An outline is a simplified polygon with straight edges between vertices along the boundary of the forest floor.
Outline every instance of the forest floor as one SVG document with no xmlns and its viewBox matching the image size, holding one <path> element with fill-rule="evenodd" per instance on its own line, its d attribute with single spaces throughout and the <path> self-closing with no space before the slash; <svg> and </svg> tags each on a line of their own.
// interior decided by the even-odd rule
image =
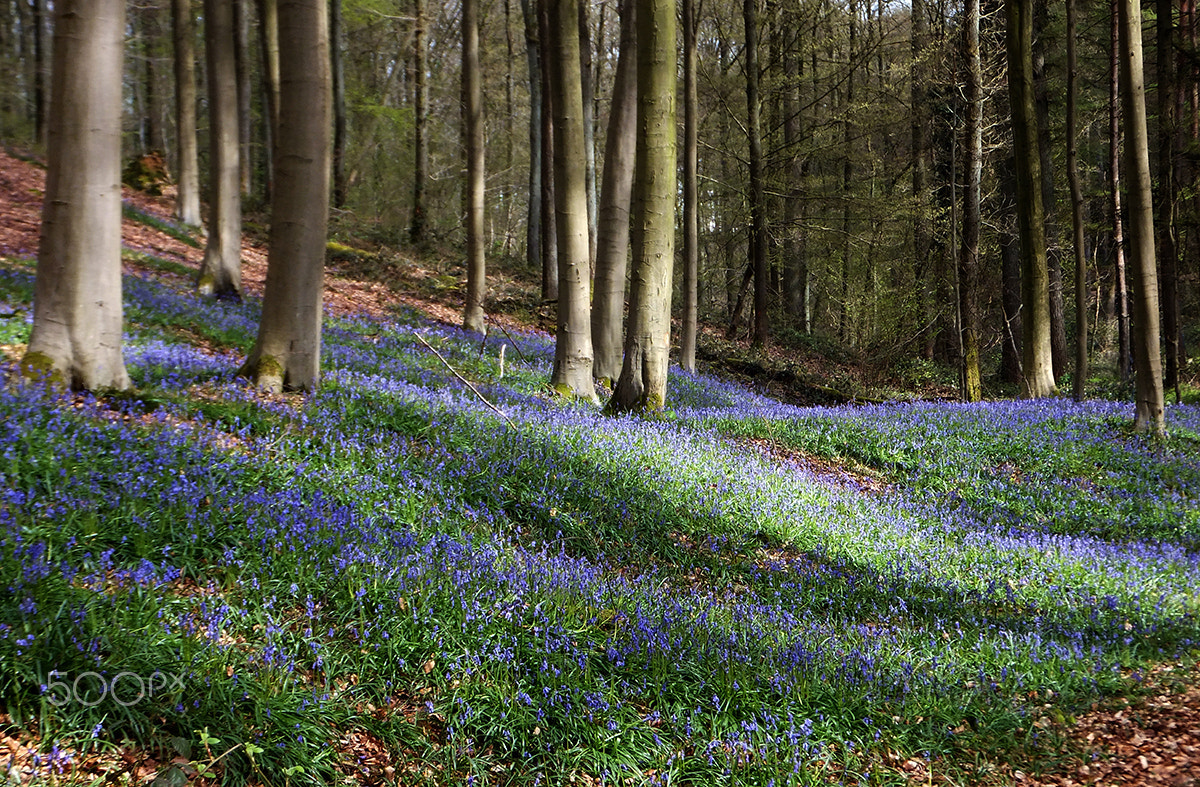
<svg viewBox="0 0 1200 787">
<path fill-rule="evenodd" d="M 975 762 L 965 762 L 962 751 L 925 757 L 896 754 L 891 748 L 868 758 L 872 783 L 1077 785 L 1200 785 L 1200 672 L 1189 656 L 1165 659 L 1128 682 L 1128 689 L 1065 714 L 1048 702 L 1027 731 L 1036 740 L 1039 734 L 1058 743 L 1037 749 L 1032 766 L 1012 751 L 974 752 Z M 377 320 L 392 319 L 399 304 L 448 325 L 457 325 L 461 313 L 462 267 L 451 254 L 412 256 L 331 243 L 326 296 L 327 313 L 348 318 L 366 315 Z M 767 362 L 749 355 L 744 345 L 725 341 L 711 328 L 703 343 L 704 367 L 755 383 L 761 391 L 793 403 L 819 403 L 867 397 L 904 387 L 926 398 L 947 398 L 953 391 L 934 380 L 903 380 L 849 361 L 837 363 L 816 352 L 793 354 Z M 182 287 L 203 258 L 203 248 L 171 232 L 170 195 L 154 198 L 127 189 L 123 239 L 126 271 Z M 0 258 L 27 259 L 36 254 L 44 173 L 36 164 L 0 152 Z M 851 461 L 768 435 L 752 433 L 731 436 L 776 465 L 818 476 L 856 495 L 887 497 L 891 477 L 867 467 L 870 461 Z M 552 315 L 523 277 L 500 270 L 491 283 L 498 314 L 490 319 L 502 334 L 522 337 L 552 327 Z M 409 783 L 438 778 L 416 772 L 410 781 L 395 768 L 397 755 L 358 727 L 340 741 L 341 754 L 363 765 L 358 772 L 344 772 L 364 784 Z M 0 764 L 18 776 L 36 756 L 45 757 L 45 741 L 35 733 L 0 717 Z M 249 232 L 243 250 L 243 281 L 247 295 L 260 297 L 266 270 L 265 240 Z M 149 778 L 164 765 L 147 754 L 120 750 L 130 772 Z M 92 769 L 80 773 L 81 783 L 92 783 L 108 759 L 97 758 Z M 195 343 L 215 358 L 223 350 L 195 334 Z M 9 360 L 18 359 L 22 346 L 11 343 L 0 347 Z M 22 311 L 5 306 L 0 317 L 11 319 Z M 410 720 L 429 719 L 418 709 L 407 711 Z M 769 559 L 795 559 L 785 548 Z M 844 778 L 849 772 L 831 769 L 828 779 Z M 685 547 L 694 536 L 673 536 Z M 766 561 L 772 552 L 765 549 L 757 560 Z M 59 776 L 53 783 L 70 783 Z"/>
</svg>

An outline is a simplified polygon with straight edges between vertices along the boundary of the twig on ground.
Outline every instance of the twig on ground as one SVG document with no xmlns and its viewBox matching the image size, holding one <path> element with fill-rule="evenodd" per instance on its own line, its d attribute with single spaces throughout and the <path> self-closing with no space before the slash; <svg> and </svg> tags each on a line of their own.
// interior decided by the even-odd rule
<svg viewBox="0 0 1200 787">
<path fill-rule="evenodd" d="M 432 352 L 451 373 L 471 390 L 482 402 L 499 415 L 507 422 L 509 426 L 515 429 L 516 425 L 510 417 L 487 399 L 474 385 L 450 365 L 442 355 L 430 344 L 425 339 L 420 333 L 414 331 L 413 333 L 420 343 Z"/>
</svg>

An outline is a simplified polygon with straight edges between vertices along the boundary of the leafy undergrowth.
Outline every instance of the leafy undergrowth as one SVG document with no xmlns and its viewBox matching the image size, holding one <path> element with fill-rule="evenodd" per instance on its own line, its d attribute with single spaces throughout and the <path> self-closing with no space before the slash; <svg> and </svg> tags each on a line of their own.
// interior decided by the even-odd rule
<svg viewBox="0 0 1200 787">
<path fill-rule="evenodd" d="M 553 347 L 544 336 L 512 334 L 486 341 L 400 311 L 389 321 L 332 316 L 325 322 L 325 387 L 312 396 L 263 397 L 234 377 L 257 320 L 258 304 L 207 303 L 158 281 L 127 277 L 128 361 L 137 391 L 95 398 L 11 384 L 0 391 L 0 582 L 0 700 L 14 729 L 34 735 L 41 750 L 20 775 L 98 780 L 134 746 L 164 784 L 181 784 L 208 771 L 225 783 L 323 784 L 345 779 L 440 784 L 729 784 L 904 783 L 907 763 L 937 763 L 978 784 L 989 762 L 1017 762 L 1027 774 L 1058 767 L 1062 740 L 1054 728 L 1103 699 L 1137 691 L 1135 671 L 1191 655 L 1197 641 L 1200 409 L 1169 407 L 1170 439 L 1157 443 L 1125 431 L 1125 406 L 1058 402 L 803 409 L 787 407 L 711 377 L 675 372 L 668 418 L 615 418 L 549 398 L 545 386 Z M 804 468 L 730 438 L 751 438 L 869 470 L 871 489 Z M 0 265 L 0 299 L 27 310 L 33 276 L 27 266 Z M 421 343 L 435 349 L 505 415 L 502 419 Z M 503 379 L 497 355 L 508 344 Z"/>
</svg>

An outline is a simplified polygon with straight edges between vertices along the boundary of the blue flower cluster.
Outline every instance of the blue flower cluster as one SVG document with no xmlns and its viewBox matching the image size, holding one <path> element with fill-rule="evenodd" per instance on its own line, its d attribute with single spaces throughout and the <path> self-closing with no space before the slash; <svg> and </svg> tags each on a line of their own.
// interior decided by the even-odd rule
<svg viewBox="0 0 1200 787">
<path fill-rule="evenodd" d="M 264 399 L 234 378 L 258 307 L 214 304 L 135 277 L 126 286 L 131 325 L 126 356 L 140 395 L 99 399 L 10 386 L 0 392 L 0 632 L 0 693 L 16 709 L 37 708 L 49 671 L 177 672 L 182 684 L 109 719 L 101 707 L 45 709 L 63 730 L 102 727 L 106 736 L 220 728 L 226 741 L 258 741 L 269 768 L 318 762 L 325 742 L 368 719 L 408 747 L 415 737 L 465 780 L 501 763 L 550 778 L 578 770 L 617 781 L 636 774 L 745 783 L 800 783 L 835 761 L 862 768 L 880 739 L 914 751 L 946 749 L 965 717 L 1002 716 L 1017 725 L 1050 697 L 1086 698 L 1121 685 L 1124 668 L 1187 651 L 1198 642 L 1197 504 L 1200 412 L 1177 406 L 1167 416 L 1178 441 L 1158 445 L 1122 431 L 1123 405 L 1013 402 L 973 406 L 941 404 L 822 409 L 789 408 L 705 375 L 674 375 L 673 420 L 606 417 L 584 405 L 555 403 L 542 390 L 554 348 L 542 335 L 479 337 L 402 314 L 393 321 L 330 318 L 325 331 L 325 386 L 303 400 Z M 889 493 L 873 496 L 744 447 L 739 436 L 766 438 L 823 456 L 842 456 L 889 474 Z M 4 297 L 18 298 L 21 273 L 0 267 Z M 476 387 L 468 387 L 414 337 L 416 331 Z M 499 380 L 498 345 L 510 345 L 506 375 Z M 208 350 L 182 340 L 199 333 Z"/>
</svg>

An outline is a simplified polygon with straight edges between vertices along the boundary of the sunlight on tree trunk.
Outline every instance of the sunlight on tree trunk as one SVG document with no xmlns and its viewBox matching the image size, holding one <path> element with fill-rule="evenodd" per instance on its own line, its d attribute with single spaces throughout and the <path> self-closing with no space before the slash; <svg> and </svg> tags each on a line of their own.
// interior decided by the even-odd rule
<svg viewBox="0 0 1200 787">
<path fill-rule="evenodd" d="M 268 269 L 258 338 L 241 372 L 265 390 L 313 390 L 318 386 L 320 367 L 323 281 L 331 175 L 332 94 L 327 9 L 323 0 L 279 0 L 281 88 L 279 133 L 276 148 L 276 187 L 272 201 Z"/>
<path fill-rule="evenodd" d="M 172 0 L 175 82 L 175 112 L 177 140 L 177 180 L 176 217 L 186 225 L 197 226 L 201 224 L 199 167 L 198 163 L 196 103 L 197 97 L 195 70 L 194 31 L 195 19 L 190 0 Z"/>
<path fill-rule="evenodd" d="M 620 373 L 623 355 L 623 322 L 630 236 L 630 215 L 632 183 L 635 163 L 637 98 L 636 89 L 636 0 L 623 0 L 620 11 L 621 19 L 620 49 L 616 70 L 603 166 L 595 275 L 593 287 L 592 334 L 595 356 L 593 374 L 597 379 L 615 382 Z"/>
<path fill-rule="evenodd" d="M 1049 281 L 1043 220 L 1041 180 L 1031 47 L 1033 23 L 1033 0 L 1006 0 L 1008 76 L 1010 104 L 1012 114 L 1017 192 L 1016 208 L 1022 260 L 1023 395 L 1029 398 L 1047 397 L 1057 393 L 1052 368 Z"/>
<path fill-rule="evenodd" d="M 1152 208 L 1152 191 L 1150 175 L 1141 35 L 1140 24 L 1142 18 L 1140 0 L 1122 0 L 1118 3 L 1121 47 L 1120 69 L 1125 137 L 1125 169 L 1128 186 L 1129 247 L 1133 289 L 1133 325 L 1135 330 L 1131 338 L 1136 379 L 1136 404 L 1135 427 L 1138 431 L 1149 431 L 1160 435 L 1164 433 L 1164 400 L 1160 338 L 1159 305 Z"/>
<path fill-rule="evenodd" d="M 232 5 L 228 0 L 205 0 L 205 33 L 207 57 L 210 154 L 209 158 L 210 180 L 207 248 L 197 281 L 198 290 L 202 295 L 236 299 L 241 299 L 241 265 L 240 261 L 242 220 L 240 194 L 239 133 Z"/>
<path fill-rule="evenodd" d="M 125 4 L 122 0 L 59 0 L 56 4 L 51 100 L 49 110 L 47 166 L 31 338 L 21 362 L 22 376 L 76 389 L 124 389 L 130 385 L 122 353 L 123 313 L 121 287 L 121 118 Z"/>
<path fill-rule="evenodd" d="M 633 254 L 629 314 L 622 371 L 608 407 L 611 411 L 659 412 L 665 406 L 670 335 L 670 307 L 674 258 L 675 202 L 677 191 L 676 164 L 676 19 L 674 3 L 667 0 L 650 0 L 641 3 L 638 12 L 638 136 L 633 202 Z"/>
<path fill-rule="evenodd" d="M 463 151 L 466 159 L 467 225 L 467 285 L 463 326 L 467 330 L 482 334 L 485 330 L 484 302 L 486 294 L 485 221 L 485 161 L 483 107 L 479 53 L 479 0 L 464 0 L 462 8 L 462 34 L 463 56 L 462 67 Z"/>
<path fill-rule="evenodd" d="M 553 162 L 558 256 L 558 285 L 557 332 L 551 385 L 558 393 L 591 401 L 597 400 L 592 377 L 592 344 L 590 331 L 589 276 L 590 272 L 583 117 L 577 0 L 550 0 L 549 18 L 553 53 L 549 69 L 555 133 Z"/>
</svg>

